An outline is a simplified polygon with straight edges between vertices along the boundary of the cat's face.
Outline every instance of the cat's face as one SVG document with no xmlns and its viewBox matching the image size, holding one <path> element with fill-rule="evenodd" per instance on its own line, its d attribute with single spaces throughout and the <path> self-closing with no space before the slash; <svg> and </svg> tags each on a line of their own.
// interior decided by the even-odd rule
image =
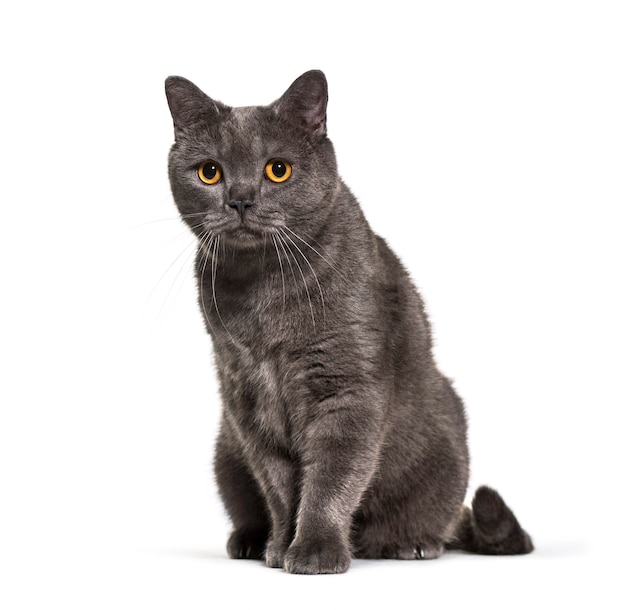
<svg viewBox="0 0 626 610">
<path fill-rule="evenodd" d="M 209 240 L 213 236 L 222 236 L 226 243 L 247 248 L 261 246 L 273 233 L 291 230 L 312 237 L 318 233 L 332 206 L 338 179 L 335 159 L 331 143 L 326 137 L 326 82 L 322 73 L 314 71 L 302 75 L 280 99 L 268 106 L 232 108 L 214 101 L 185 79 L 173 76 L 166 81 L 166 90 L 175 128 L 176 141 L 170 153 L 169 172 L 173 195 L 182 217 L 201 240 Z"/>
</svg>

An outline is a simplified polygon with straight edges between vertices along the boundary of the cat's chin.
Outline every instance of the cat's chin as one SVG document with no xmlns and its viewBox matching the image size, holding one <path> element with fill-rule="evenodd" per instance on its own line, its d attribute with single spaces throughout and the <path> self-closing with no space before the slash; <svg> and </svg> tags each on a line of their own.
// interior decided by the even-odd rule
<svg viewBox="0 0 626 610">
<path fill-rule="evenodd" d="M 261 246 L 265 243 L 267 238 L 265 233 L 242 226 L 235 229 L 227 231 L 223 231 L 221 234 L 227 244 L 233 246 L 241 248 L 253 248 Z"/>
</svg>

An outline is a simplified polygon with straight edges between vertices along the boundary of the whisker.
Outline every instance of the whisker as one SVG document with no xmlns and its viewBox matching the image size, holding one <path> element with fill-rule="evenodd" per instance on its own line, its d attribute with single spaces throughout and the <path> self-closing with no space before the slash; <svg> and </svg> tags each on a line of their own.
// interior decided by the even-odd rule
<svg viewBox="0 0 626 610">
<path fill-rule="evenodd" d="M 283 225 L 284 229 L 285 229 L 314 252 L 321 258 L 343 279 L 347 282 L 347 279 L 341 271 L 327 258 L 309 243 L 287 226 Z M 322 246 L 314 239 L 307 235 L 307 237 L 316 243 L 321 250 L 324 250 Z"/>
<path fill-rule="evenodd" d="M 274 245 L 276 251 L 279 264 L 281 273 L 282 284 L 283 302 L 283 312 L 284 312 L 286 304 L 285 279 L 282 260 L 278 248 L 274 234 L 271 234 L 272 241 Z"/>
<path fill-rule="evenodd" d="M 284 254 L 290 269 L 294 282 L 297 288 L 297 279 L 289 256 L 286 251 L 284 243 L 284 239 L 277 233 L 275 235 L 280 246 Z M 298 288 L 298 296 L 300 292 Z"/>
<path fill-rule="evenodd" d="M 191 268 L 189 262 L 194 253 L 197 241 L 194 235 L 193 239 L 187 243 L 167 267 L 154 285 L 146 300 L 146 304 L 154 300 L 157 293 L 161 288 L 165 280 L 182 258 L 186 255 L 185 264 L 181 264 L 176 272 L 165 293 L 164 298 L 160 299 L 160 306 L 157 314 L 157 318 L 161 317 L 168 303 L 177 284 L 179 284 L 179 292 Z M 188 230 L 174 238 L 168 241 L 160 247 L 166 247 L 184 236 L 188 238 L 190 237 Z M 182 280 L 180 279 L 184 269 L 186 272 Z"/>
<path fill-rule="evenodd" d="M 218 261 L 218 254 L 220 246 L 221 237 L 219 234 L 213 248 L 212 259 L 212 268 L 211 270 L 212 274 L 211 281 L 213 301 L 216 313 L 224 329 L 233 343 L 235 343 L 234 339 L 225 324 L 219 311 L 215 289 L 215 284 Z"/>
<path fill-rule="evenodd" d="M 215 309 L 219 317 L 219 308 L 218 308 L 215 290 L 216 269 L 217 261 L 217 254 L 219 243 L 220 238 L 219 235 L 213 245 L 211 260 L 211 278 L 212 298 Z"/>
<path fill-rule="evenodd" d="M 190 229 L 194 230 L 200 228 L 204 226 L 204 222 L 192 225 L 185 225 L 185 230 L 179 233 L 174 237 L 170 240 L 164 243 L 163 246 L 166 246 L 176 241 L 182 237 L 188 235 Z"/>
<path fill-rule="evenodd" d="M 190 261 L 196 250 L 196 240 L 194 239 L 191 243 L 187 245 L 168 267 L 153 291 L 153 294 L 161 281 L 184 254 L 187 253 L 185 264 L 180 266 L 175 276 L 168 289 L 160 309 L 159 314 L 160 316 L 162 314 L 166 304 L 169 300 L 172 292 L 180 277 L 185 269 L 185 274 L 180 283 L 179 290 L 180 293 L 180 288 L 189 274 L 191 269 Z"/>
<path fill-rule="evenodd" d="M 283 233 L 281 239 L 285 245 L 288 251 L 291 255 L 300 273 L 308 300 L 312 318 L 313 325 L 315 328 L 315 320 L 314 311 L 310 294 L 309 290 L 307 285 L 305 276 L 301 266 L 299 263 L 295 254 L 291 249 L 288 243 L 283 239 L 285 238 L 289 239 L 287 235 Z"/>
<path fill-rule="evenodd" d="M 200 274 L 199 280 L 200 300 L 204 316 L 210 328 L 213 329 L 206 307 L 204 295 L 204 278 L 209 257 L 210 257 L 210 250 L 214 241 L 214 237 L 212 232 L 209 232 L 207 238 L 201 241 L 199 250 L 202 254 L 203 265 Z"/>
<path fill-rule="evenodd" d="M 322 289 L 318 276 L 310 262 L 306 256 L 294 241 L 283 231 L 283 235 L 290 241 L 301 255 L 309 267 L 313 275 L 319 290 L 322 308 L 323 315 L 325 321 L 325 304 Z"/>
<path fill-rule="evenodd" d="M 180 214 L 178 215 L 182 218 L 190 218 L 199 216 L 203 217 L 207 217 L 207 213 L 208 212 L 205 211 L 201 212 L 184 214 Z"/>
</svg>

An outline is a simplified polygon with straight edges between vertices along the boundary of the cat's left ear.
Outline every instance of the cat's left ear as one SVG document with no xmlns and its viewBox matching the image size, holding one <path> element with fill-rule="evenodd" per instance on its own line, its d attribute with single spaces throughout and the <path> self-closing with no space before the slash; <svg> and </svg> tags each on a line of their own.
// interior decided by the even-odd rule
<svg viewBox="0 0 626 610">
<path fill-rule="evenodd" d="M 295 80 L 285 94 L 272 105 L 277 115 L 283 119 L 301 128 L 311 136 L 320 137 L 326 135 L 326 112 L 328 97 L 327 83 L 324 73 L 318 70 L 312 70 L 305 73 Z"/>
</svg>

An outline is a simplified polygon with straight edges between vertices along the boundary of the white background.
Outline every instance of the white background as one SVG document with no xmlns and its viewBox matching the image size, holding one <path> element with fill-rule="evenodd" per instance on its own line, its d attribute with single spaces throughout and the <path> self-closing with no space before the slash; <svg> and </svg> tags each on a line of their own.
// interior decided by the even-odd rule
<svg viewBox="0 0 626 610">
<path fill-rule="evenodd" d="M 624 372 L 625 354 L 624 224 L 626 149 L 626 20 L 623 2 L 586 1 L 272 2 L 178 2 L 60 2 L 3 3 L 0 17 L 1 97 L 0 263 L 2 267 L 0 465 L 0 604 L 4 608 L 143 608 L 278 607 L 361 605 L 392 607 L 563 607 L 574 600 L 603 608 L 623 607 Z M 277 98 L 299 74 L 313 67 L 325 70 L 330 88 L 328 124 L 345 181 L 358 196 L 373 226 L 401 256 L 424 295 L 435 331 L 437 359 L 465 399 L 471 425 L 472 489 L 485 482 L 499 489 L 535 540 L 537 551 L 528 557 L 490 558 L 451 553 L 436 562 L 355 561 L 346 576 L 298 577 L 251 562 L 231 561 L 224 555 L 228 528 L 212 482 L 211 458 L 219 407 L 209 341 L 202 328 L 191 271 L 192 239 L 177 219 L 166 175 L 166 157 L 174 136 L 162 85 L 166 75 L 183 74 L 216 98 L 233 105 L 265 104 Z"/>
</svg>

